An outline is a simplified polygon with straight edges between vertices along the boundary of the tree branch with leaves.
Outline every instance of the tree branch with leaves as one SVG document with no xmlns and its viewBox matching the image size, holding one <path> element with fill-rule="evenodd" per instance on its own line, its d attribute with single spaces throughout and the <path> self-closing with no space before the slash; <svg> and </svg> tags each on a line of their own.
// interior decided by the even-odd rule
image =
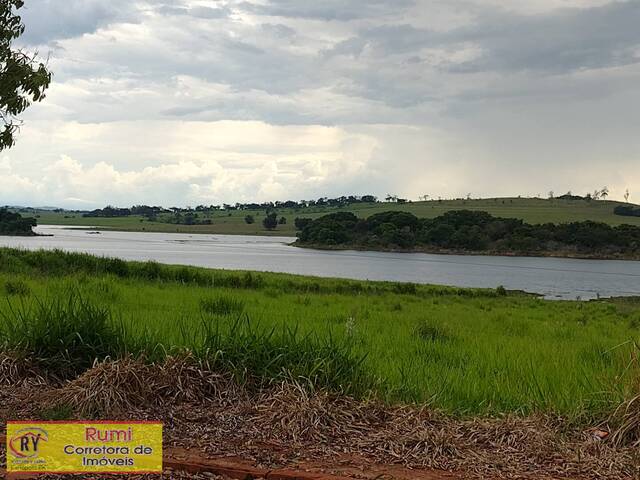
<svg viewBox="0 0 640 480">
<path fill-rule="evenodd" d="M 0 151 L 12 147 L 15 141 L 14 136 L 21 123 L 19 117 L 32 103 L 41 101 L 45 97 L 44 93 L 50 84 L 52 76 L 44 62 L 38 61 L 37 54 L 28 54 L 19 49 L 13 48 L 13 42 L 24 33 L 25 27 L 17 11 L 24 6 L 24 0 L 0 0 Z"/>
</svg>

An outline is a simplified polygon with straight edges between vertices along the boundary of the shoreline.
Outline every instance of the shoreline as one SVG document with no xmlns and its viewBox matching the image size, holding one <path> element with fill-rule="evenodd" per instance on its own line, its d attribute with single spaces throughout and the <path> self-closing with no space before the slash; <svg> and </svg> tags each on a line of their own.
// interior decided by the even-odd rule
<svg viewBox="0 0 640 480">
<path fill-rule="evenodd" d="M 586 254 L 567 252 L 550 252 L 546 251 L 538 252 L 531 252 L 495 251 L 491 250 L 481 251 L 428 248 L 429 247 L 411 249 L 389 248 L 382 247 L 378 248 L 368 248 L 363 246 L 353 245 L 343 245 L 337 246 L 318 244 L 300 244 L 297 240 L 290 245 L 295 247 L 318 250 L 331 251 L 348 251 L 402 253 L 420 253 L 438 255 L 481 256 L 512 257 L 537 258 L 559 258 L 589 260 L 607 260 L 630 261 L 640 261 L 640 256 L 611 254 Z"/>
<path fill-rule="evenodd" d="M 50 236 L 48 235 L 43 235 L 32 232 L 31 234 L 19 233 L 12 233 L 8 234 L 2 233 L 1 232 L 0 237 L 27 237 L 46 236 Z"/>
<path fill-rule="evenodd" d="M 370 248 L 359 245 L 345 245 L 301 244 L 295 236 L 288 235 L 284 232 L 268 231 L 257 233 L 220 233 L 198 232 L 178 232 L 154 231 L 96 226 L 89 227 L 58 225 L 47 225 L 41 227 L 53 226 L 58 227 L 62 230 L 69 230 L 93 232 L 106 231 L 140 233 L 180 234 L 199 235 L 214 235 L 266 237 L 276 237 L 280 236 L 294 239 L 288 246 L 307 249 L 326 251 L 347 251 L 401 253 L 418 253 L 438 255 L 483 256 L 510 257 L 535 258 L 558 258 L 588 260 L 640 261 L 640 255 L 606 254 L 565 252 L 561 251 L 557 252 L 544 251 L 540 252 L 532 252 L 496 251 L 492 250 L 478 251 L 431 248 L 427 247 L 411 249 L 391 248 L 380 247 L 376 248 Z M 36 233 L 32 235 L 21 235 L 24 236 L 54 236 L 50 234 L 44 234 Z"/>
</svg>

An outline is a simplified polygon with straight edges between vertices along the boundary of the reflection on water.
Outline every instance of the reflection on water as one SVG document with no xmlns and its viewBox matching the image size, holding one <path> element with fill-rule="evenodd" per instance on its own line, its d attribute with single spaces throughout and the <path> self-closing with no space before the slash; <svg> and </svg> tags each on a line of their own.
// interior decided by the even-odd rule
<svg viewBox="0 0 640 480">
<path fill-rule="evenodd" d="M 321 276 L 376 280 L 401 281 L 469 287 L 496 287 L 501 284 L 506 288 L 538 293 L 550 298 L 585 299 L 601 296 L 640 295 L 640 262 L 517 257 L 438 255 L 414 253 L 363 252 L 349 251 L 322 251 L 298 248 L 287 245 L 295 240 L 290 237 L 270 237 L 102 231 L 100 235 L 84 230 L 69 230 L 61 227 L 39 226 L 37 232 L 54 236 L 38 237 L 0 237 L 0 245 L 33 249 L 59 249 L 117 257 L 129 260 L 154 260 L 162 263 L 191 265 L 215 268 L 257 270 Z"/>
</svg>

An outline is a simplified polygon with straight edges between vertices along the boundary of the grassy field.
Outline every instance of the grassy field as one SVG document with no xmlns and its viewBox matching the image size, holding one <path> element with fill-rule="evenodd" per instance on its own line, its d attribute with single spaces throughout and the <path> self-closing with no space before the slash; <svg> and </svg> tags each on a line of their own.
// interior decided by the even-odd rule
<svg viewBox="0 0 640 480">
<path fill-rule="evenodd" d="M 463 209 L 487 211 L 495 216 L 519 218 L 529 223 L 558 223 L 589 220 L 607 223 L 612 225 L 627 224 L 640 225 L 640 217 L 625 217 L 613 215 L 613 209 L 621 203 L 610 201 L 592 201 L 531 199 L 519 198 L 504 198 L 498 199 L 458 200 L 415 202 L 401 205 L 385 203 L 375 204 L 358 204 L 340 209 L 344 211 L 352 211 L 360 217 L 367 217 L 376 213 L 392 210 L 408 211 L 421 218 L 431 218 L 451 210 Z M 121 230 L 135 231 L 254 235 L 258 234 L 295 235 L 294 218 L 299 217 L 315 218 L 339 210 L 327 207 L 315 207 L 304 209 L 280 209 L 277 215 L 287 217 L 287 225 L 281 225 L 273 232 L 266 231 L 261 224 L 265 211 L 244 211 L 219 212 L 207 217 L 212 219 L 213 225 L 187 226 L 148 221 L 140 216 L 117 218 L 83 218 L 80 214 L 58 213 L 43 211 L 38 213 L 38 224 L 96 226 Z M 244 218 L 248 213 L 255 217 L 256 223 L 249 225 L 245 223 Z"/>
<path fill-rule="evenodd" d="M 221 369 L 228 369 L 243 377 L 270 379 L 290 375 L 314 385 L 359 395 L 372 391 L 387 401 L 428 403 L 456 415 L 545 412 L 559 413 L 577 421 L 600 419 L 636 390 L 639 376 L 634 342 L 640 330 L 640 303 L 633 299 L 605 302 L 552 302 L 496 290 L 476 290 L 406 284 L 324 279 L 277 274 L 220 271 L 130 262 L 57 252 L 28 252 L 0 248 L 0 337 L 4 348 L 40 358 L 51 368 L 65 369 L 89 366 L 95 356 L 145 353 L 150 359 L 187 347 L 200 357 L 214 358 Z"/>
</svg>

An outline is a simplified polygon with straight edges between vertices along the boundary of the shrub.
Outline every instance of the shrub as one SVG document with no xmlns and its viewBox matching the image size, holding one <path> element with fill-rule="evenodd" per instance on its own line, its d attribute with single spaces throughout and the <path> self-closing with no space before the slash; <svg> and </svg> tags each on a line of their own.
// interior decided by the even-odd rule
<svg viewBox="0 0 640 480">
<path fill-rule="evenodd" d="M 434 325 L 426 321 L 424 321 L 418 325 L 415 329 L 415 334 L 423 340 L 433 342 L 445 342 L 450 340 L 450 336 L 448 332 L 442 326 Z"/>
<path fill-rule="evenodd" d="M 273 230 L 277 227 L 278 223 L 277 214 L 275 213 L 269 213 L 263 220 L 263 224 L 264 228 L 269 230 Z"/>
<path fill-rule="evenodd" d="M 200 302 L 200 307 L 203 312 L 214 315 L 224 315 L 239 314 L 243 312 L 244 308 L 244 302 L 235 298 L 224 296 L 219 296 L 215 298 L 203 299 Z"/>
<path fill-rule="evenodd" d="M 5 282 L 4 289 L 7 295 L 26 296 L 30 294 L 30 289 L 28 285 L 24 281 L 20 280 L 9 280 Z"/>
<path fill-rule="evenodd" d="M 640 208 L 633 208 L 633 206 L 629 205 L 620 205 L 614 208 L 614 213 L 615 215 L 626 216 L 631 216 L 640 217 Z"/>
<path fill-rule="evenodd" d="M 415 295 L 417 292 L 417 285 L 412 283 L 394 283 L 393 286 L 393 291 L 400 294 L 408 294 Z"/>
</svg>

